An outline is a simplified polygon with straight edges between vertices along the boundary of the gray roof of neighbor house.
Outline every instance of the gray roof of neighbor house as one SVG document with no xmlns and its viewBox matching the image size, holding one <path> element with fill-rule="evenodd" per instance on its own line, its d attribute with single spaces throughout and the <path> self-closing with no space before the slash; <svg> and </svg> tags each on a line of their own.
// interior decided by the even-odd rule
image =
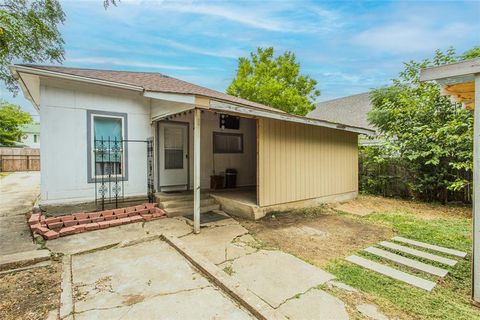
<svg viewBox="0 0 480 320">
<path fill-rule="evenodd" d="M 107 81 L 140 87 L 147 91 L 168 93 L 197 95 L 222 100 L 227 102 L 238 103 L 256 108 L 269 110 L 278 112 L 282 112 L 281 110 L 244 99 L 236 97 L 200 86 L 156 72 L 141 72 L 123 71 L 107 70 L 53 66 L 38 65 L 30 64 L 19 64 L 17 65 L 37 69 L 87 78 Z"/>
<path fill-rule="evenodd" d="M 316 109 L 310 112 L 307 116 L 311 118 L 333 122 L 341 123 L 343 124 L 375 130 L 374 126 L 369 123 L 367 118 L 367 114 L 372 108 L 370 97 L 370 92 L 358 94 L 318 103 Z"/>
</svg>

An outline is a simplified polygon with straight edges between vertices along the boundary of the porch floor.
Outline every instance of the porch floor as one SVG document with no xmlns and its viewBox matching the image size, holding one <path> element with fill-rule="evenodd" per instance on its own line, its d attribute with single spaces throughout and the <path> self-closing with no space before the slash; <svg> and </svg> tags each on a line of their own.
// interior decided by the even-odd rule
<svg viewBox="0 0 480 320">
<path fill-rule="evenodd" d="M 223 189 L 213 190 L 209 192 L 213 196 L 217 196 L 229 199 L 230 200 L 240 202 L 247 205 L 256 206 L 257 202 L 256 187 L 252 186 L 253 187 L 241 187 L 229 189 Z"/>
</svg>

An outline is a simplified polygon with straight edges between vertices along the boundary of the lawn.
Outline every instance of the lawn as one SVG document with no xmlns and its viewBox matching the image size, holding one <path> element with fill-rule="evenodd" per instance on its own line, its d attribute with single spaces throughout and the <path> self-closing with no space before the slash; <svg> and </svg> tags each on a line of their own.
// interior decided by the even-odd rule
<svg viewBox="0 0 480 320">
<path fill-rule="evenodd" d="M 272 226 L 271 217 L 251 228 L 253 234 L 264 243 L 295 255 L 332 273 L 341 281 L 361 290 L 359 294 L 347 294 L 338 289 L 322 288 L 331 291 L 347 303 L 350 315 L 354 318 L 361 318 L 355 310 L 355 305 L 359 303 L 373 303 L 379 306 L 382 312 L 391 318 L 410 319 L 480 319 L 480 309 L 472 305 L 470 297 L 471 291 L 471 209 L 467 207 L 445 206 L 373 197 L 360 197 L 359 199 L 335 208 L 327 208 L 320 214 L 315 217 L 297 214 L 294 223 L 288 224 L 287 228 L 280 227 L 284 214 L 275 216 L 273 220 L 280 222 Z M 456 266 L 447 268 L 450 273 L 443 279 L 416 272 L 409 268 L 391 264 L 384 260 L 380 262 L 436 282 L 437 286 L 430 293 L 367 270 L 345 261 L 344 257 L 352 253 L 374 260 L 380 260 L 361 250 L 380 241 L 390 239 L 392 235 L 399 235 L 416 240 L 452 248 L 468 252 L 467 259 L 460 259 Z M 323 227 L 326 232 L 332 232 L 323 239 L 315 238 L 295 240 L 279 233 L 279 229 L 294 230 L 292 226 L 297 227 L 306 225 L 318 228 L 323 222 L 335 220 L 334 226 L 342 226 L 339 230 L 330 229 L 331 223 Z M 327 260 L 314 258 L 325 252 L 324 247 L 332 247 L 333 242 L 338 253 L 329 255 Z M 444 268 L 445 266 L 427 261 L 423 261 Z M 340 234 L 346 241 L 338 242 Z M 302 243 L 297 246 L 292 245 L 291 241 Z M 348 213 L 340 209 L 348 208 Z"/>
<path fill-rule="evenodd" d="M 394 213 L 373 213 L 362 218 L 354 217 L 349 218 L 364 220 L 370 223 L 390 226 L 396 234 L 413 239 L 429 243 L 433 243 L 448 247 L 459 249 L 469 253 L 466 259 L 461 259 L 456 266 L 448 268 L 450 272 L 441 282 L 433 276 L 419 275 L 437 282 L 437 287 L 430 293 L 421 290 L 372 272 L 340 259 L 333 261 L 327 265 L 326 269 L 336 275 L 340 280 L 357 288 L 370 295 L 379 306 L 388 313 L 401 311 L 406 318 L 421 319 L 480 319 L 480 310 L 470 304 L 471 240 L 471 220 L 467 218 L 452 218 L 424 219 L 407 212 L 398 211 Z M 370 255 L 360 250 L 355 254 L 376 260 L 375 256 Z M 411 273 L 416 273 L 406 267 L 395 267 Z M 440 268 L 444 266 L 437 264 Z"/>
<path fill-rule="evenodd" d="M 10 172 L 0 172 L 0 179 L 1 179 L 9 175 L 10 174 L 12 173 Z"/>
</svg>

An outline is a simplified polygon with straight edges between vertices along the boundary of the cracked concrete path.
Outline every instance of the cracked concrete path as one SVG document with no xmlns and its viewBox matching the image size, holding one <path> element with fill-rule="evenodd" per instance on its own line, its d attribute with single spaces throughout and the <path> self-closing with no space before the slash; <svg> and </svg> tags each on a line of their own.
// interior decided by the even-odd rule
<svg viewBox="0 0 480 320">
<path fill-rule="evenodd" d="M 76 320 L 87 319 L 219 319 L 254 319 L 249 313 L 240 307 L 224 293 L 211 283 L 182 256 L 165 242 L 160 240 L 154 240 L 131 246 L 101 250 L 92 253 L 72 256 L 72 281 L 75 316 Z"/>
<path fill-rule="evenodd" d="M 190 234 L 181 238 L 184 243 L 224 270 L 228 274 L 235 278 L 249 290 L 271 306 L 290 319 L 321 319 L 344 320 L 349 318 L 344 302 L 317 287 L 334 279 L 333 275 L 289 254 L 279 251 L 258 249 L 262 246 L 235 219 L 230 219 L 222 224 L 212 225 L 202 229 L 200 235 Z"/>
<path fill-rule="evenodd" d="M 261 250 L 256 253 L 241 257 L 233 261 L 232 268 L 234 275 L 251 290 L 274 308 L 277 308 L 288 300 L 297 297 L 310 289 L 321 285 L 334 278 L 331 274 L 309 264 L 289 254 L 279 251 L 273 251 Z"/>
<path fill-rule="evenodd" d="M 4 255 L 29 251 L 38 249 L 33 242 L 26 220 L 25 214 L 31 210 L 40 192 L 40 172 L 36 171 L 30 172 L 16 172 L 8 175 L 0 179 L 0 255 Z"/>
</svg>

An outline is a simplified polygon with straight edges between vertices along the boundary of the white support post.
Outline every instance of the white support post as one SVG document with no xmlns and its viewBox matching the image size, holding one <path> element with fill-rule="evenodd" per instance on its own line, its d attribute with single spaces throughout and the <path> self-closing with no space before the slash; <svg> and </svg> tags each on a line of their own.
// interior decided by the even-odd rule
<svg viewBox="0 0 480 320">
<path fill-rule="evenodd" d="M 473 250 L 472 285 L 473 293 L 472 291 L 473 300 L 480 303 L 480 74 L 475 75 L 475 103 L 474 116 L 473 163 Z"/>
<path fill-rule="evenodd" d="M 194 115 L 194 233 L 196 234 L 200 233 L 200 203 L 201 199 L 200 186 L 200 177 L 201 141 L 201 110 L 195 108 Z"/>
</svg>

